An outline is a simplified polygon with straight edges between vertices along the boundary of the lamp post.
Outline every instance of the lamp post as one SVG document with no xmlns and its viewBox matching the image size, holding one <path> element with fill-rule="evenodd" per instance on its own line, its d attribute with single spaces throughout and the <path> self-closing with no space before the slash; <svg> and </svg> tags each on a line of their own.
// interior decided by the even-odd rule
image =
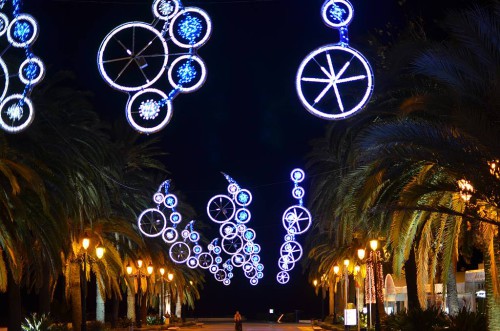
<svg viewBox="0 0 500 331">
<path fill-rule="evenodd" d="M 138 328 L 142 327 L 142 317 L 141 311 L 142 311 L 144 307 L 142 307 L 142 288 L 141 284 L 143 275 L 145 277 L 152 274 L 154 270 L 152 263 L 149 263 L 149 264 L 146 269 L 147 274 L 146 275 L 142 272 L 141 271 L 143 265 L 143 261 L 141 259 L 137 260 L 137 274 L 133 275 L 133 268 L 130 264 L 126 267 L 126 271 L 129 276 L 133 276 L 137 278 L 138 284 L 138 299 L 139 303 L 138 306 L 139 310 L 139 314 L 136 314 L 136 323 Z"/>
<path fill-rule="evenodd" d="M 370 248 L 372 249 L 374 258 L 374 264 L 373 268 L 375 293 L 375 302 L 376 306 L 375 313 L 375 330 L 378 331 L 380 330 L 380 319 L 378 305 L 378 294 L 377 277 L 378 269 L 377 260 L 377 256 L 378 240 L 371 240 L 370 243 Z"/>
<path fill-rule="evenodd" d="M 359 282 L 361 283 L 356 285 L 356 301 L 357 315 L 358 327 L 358 331 L 360 331 L 360 320 L 359 305 L 360 307 L 359 300 L 359 292 L 360 284 L 363 284 L 363 282 Z M 357 250 L 358 259 L 362 262 L 363 262 L 366 253 L 365 249 L 361 249 L 363 248 Z M 356 265 L 354 271 L 356 276 L 361 271 L 361 267 L 358 265 Z M 363 281 L 363 276 L 362 279 Z"/>
<path fill-rule="evenodd" d="M 337 265 L 336 264 L 333 268 L 334 273 L 335 277 L 337 277 L 339 273 L 340 269 L 341 268 Z M 333 283 L 334 285 L 334 290 L 336 293 L 337 283 L 337 279 L 335 278 Z M 334 317 L 336 317 L 336 308 L 334 304 Z"/>
<path fill-rule="evenodd" d="M 160 320 L 163 325 L 164 305 L 164 278 L 165 270 L 163 267 L 159 269 L 159 270 L 161 277 L 161 290 L 160 295 L 159 314 Z"/>
</svg>

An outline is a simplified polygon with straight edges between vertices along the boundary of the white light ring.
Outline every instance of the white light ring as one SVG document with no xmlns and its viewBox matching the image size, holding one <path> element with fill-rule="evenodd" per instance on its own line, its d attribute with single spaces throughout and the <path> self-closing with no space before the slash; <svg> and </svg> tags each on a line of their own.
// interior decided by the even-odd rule
<svg viewBox="0 0 500 331">
<path fill-rule="evenodd" d="M 282 222 L 284 227 L 288 232 L 290 234 L 296 235 L 304 233 L 309 229 L 312 223 L 312 217 L 308 209 L 299 205 L 295 205 L 288 208 L 283 214 L 282 218 Z M 292 215 L 298 219 L 290 221 L 286 218 L 290 215 Z M 302 225 L 306 222 L 306 226 Z"/>
<path fill-rule="evenodd" d="M 1 57 L 0 58 L 0 67 L 3 73 L 4 77 L 4 85 L 5 85 L 0 95 L 0 101 L 2 101 L 5 97 L 7 93 L 9 85 L 9 73 L 7 65 L 5 63 Z"/>
<path fill-rule="evenodd" d="M 209 271 L 213 274 L 215 274 L 219 269 L 216 265 L 212 265 L 209 267 Z"/>
<path fill-rule="evenodd" d="M 151 25 L 143 22 L 128 22 L 118 26 L 114 29 L 105 37 L 98 50 L 98 60 L 97 58 L 99 72 L 105 81 L 112 87 L 120 91 L 133 92 L 144 89 L 152 85 L 162 77 L 168 62 L 168 48 L 167 43 L 162 34 Z M 159 39 L 162 44 L 165 56 L 159 73 L 151 80 L 143 85 L 131 87 L 118 84 L 113 81 L 106 72 L 104 65 L 105 63 L 103 57 L 105 49 L 109 42 L 115 34 L 125 29 L 134 27 L 138 27 L 146 29 L 152 32 Z"/>
<path fill-rule="evenodd" d="M 139 228 L 142 234 L 146 236 L 151 238 L 160 236 L 164 231 L 167 225 L 165 216 L 162 212 L 154 208 L 150 208 L 145 210 L 139 215 L 137 220 Z M 142 228 L 145 226 L 143 219 L 149 215 L 146 215 L 150 213 L 159 218 L 155 219 L 160 222 L 159 226 L 152 225 L 146 225 L 152 227 L 149 231 L 145 231 L 147 230 Z M 154 231 L 155 232 L 151 231 L 154 226 Z"/>
<path fill-rule="evenodd" d="M 303 198 L 305 194 L 305 189 L 300 186 L 296 186 L 298 187 L 294 187 L 294 189 L 292 191 L 292 195 L 295 199 L 299 200 Z"/>
<path fill-rule="evenodd" d="M 145 93 L 155 93 L 161 96 L 160 100 L 168 99 L 167 95 L 164 92 L 157 89 L 150 88 L 141 91 L 133 95 L 128 101 L 126 107 L 126 116 L 129 123 L 136 131 L 143 133 L 149 134 L 157 132 L 164 128 L 168 124 L 171 119 L 172 115 L 172 104 L 170 100 L 167 100 L 166 105 L 162 106 L 162 110 L 165 106 L 167 109 L 163 121 L 157 125 L 151 128 L 142 126 L 138 124 L 135 120 L 132 115 L 133 112 L 132 107 L 135 100 L 141 95 Z"/>
<path fill-rule="evenodd" d="M 258 282 L 258 277 L 255 277 L 250 279 L 250 284 L 254 286 L 258 285 L 259 281 Z"/>
<path fill-rule="evenodd" d="M 243 236 L 245 241 L 248 242 L 252 242 L 256 237 L 256 232 L 252 228 L 248 228 L 244 233 Z M 250 233 L 252 234 L 247 236 L 248 233 Z"/>
<path fill-rule="evenodd" d="M 264 275 L 263 272 L 259 272 L 258 270 L 257 275 L 257 279 L 263 279 Z"/>
<path fill-rule="evenodd" d="M 34 109 L 31 100 L 27 97 L 20 94 L 14 94 L 4 99 L 0 105 L 0 127 L 7 132 L 12 133 L 17 133 L 22 131 L 28 127 L 33 122 L 34 118 Z M 15 125 L 7 124 L 4 120 L 2 115 L 7 104 L 14 99 L 23 100 L 23 112 L 27 111 L 28 115 L 26 119 L 20 125 Z M 24 107 L 28 107 L 26 110 Z"/>
<path fill-rule="evenodd" d="M 295 183 L 301 183 L 305 178 L 305 173 L 302 169 L 298 168 L 291 170 L 290 176 L 291 180 Z"/>
<path fill-rule="evenodd" d="M 26 47 L 34 42 L 38 36 L 38 25 L 35 19 L 31 15 L 25 14 L 20 14 L 11 21 L 8 27 L 7 32 L 7 38 L 10 44 L 14 47 L 18 48 L 22 48 Z M 34 30 L 30 39 L 24 42 L 19 42 L 15 41 L 12 35 L 12 31 L 14 27 L 15 24 L 21 20 L 25 20 L 29 22 L 32 26 Z"/>
<path fill-rule="evenodd" d="M 218 256 L 215 258 L 215 262 L 218 266 L 218 264 L 222 263 L 222 257 Z"/>
<path fill-rule="evenodd" d="M 222 281 L 225 286 L 229 286 L 231 282 L 229 278 L 227 278 Z"/>
<path fill-rule="evenodd" d="M 177 241 L 178 237 L 178 233 L 176 229 L 172 227 L 167 227 L 162 233 L 162 238 L 166 243 L 171 244 Z M 168 238 L 167 236 L 169 232 L 175 235 L 171 238 Z"/>
<path fill-rule="evenodd" d="M 246 231 L 247 230 L 247 226 L 243 224 L 238 224 L 237 228 L 239 233 L 242 233 Z"/>
<path fill-rule="evenodd" d="M 203 249 L 200 245 L 195 245 L 192 250 L 192 252 L 196 255 L 198 255 L 202 253 Z"/>
<path fill-rule="evenodd" d="M 229 194 L 232 195 L 233 195 L 239 192 L 240 188 L 239 185 L 235 184 L 236 183 L 232 183 L 230 184 L 229 184 L 227 189 Z"/>
<path fill-rule="evenodd" d="M 244 244 L 243 250 L 245 254 L 250 256 L 250 255 L 254 254 L 254 243 L 250 241 L 249 241 Z"/>
<path fill-rule="evenodd" d="M 353 18 L 354 14 L 354 9 L 352 5 L 349 1 L 343 0 L 331 0 L 329 1 L 324 3 L 322 7 L 321 14 L 324 21 L 327 26 L 335 28 L 338 28 L 346 26 L 350 24 Z M 342 22 L 337 24 L 331 21 L 328 15 L 328 8 L 335 3 L 341 3 L 345 5 L 349 11 L 348 16 L 345 21 Z"/>
<path fill-rule="evenodd" d="M 181 236 L 183 239 L 187 239 L 189 237 L 190 233 L 190 231 L 188 230 L 182 230 L 181 232 Z"/>
<path fill-rule="evenodd" d="M 174 224 L 179 224 L 182 220 L 182 215 L 178 212 L 174 212 L 170 214 L 170 221 Z"/>
<path fill-rule="evenodd" d="M 260 263 L 256 265 L 255 268 L 257 271 L 263 271 L 264 269 L 264 265 L 261 263 Z"/>
<path fill-rule="evenodd" d="M 237 210 L 235 214 L 235 221 L 239 223 L 240 224 L 244 224 L 248 223 L 251 219 L 251 211 L 246 208 L 241 208 Z M 248 216 L 246 220 L 240 220 L 238 216 L 240 212 L 246 212 Z"/>
<path fill-rule="evenodd" d="M 222 248 L 219 246 L 214 246 L 213 251 L 215 254 L 220 254 L 222 252 Z"/>
<path fill-rule="evenodd" d="M 189 247 L 186 243 L 182 242 L 177 242 L 170 246 L 169 253 L 171 260 L 176 263 L 181 264 L 186 262 L 189 258 L 191 254 L 191 252 Z"/>
<path fill-rule="evenodd" d="M 196 231 L 192 231 L 189 235 L 189 240 L 194 243 L 196 243 L 200 238 L 200 234 Z"/>
<path fill-rule="evenodd" d="M 153 195 L 153 200 L 156 204 L 160 204 L 163 203 L 165 197 L 162 193 L 158 192 Z"/>
<path fill-rule="evenodd" d="M 165 196 L 164 203 L 165 207 L 171 209 L 175 208 L 178 204 L 178 200 L 176 196 L 177 195 L 172 194 L 168 194 Z M 168 202 L 168 205 L 167 202 L 169 199 L 173 199 L 173 203 Z"/>
<path fill-rule="evenodd" d="M 259 254 L 261 251 L 261 246 L 259 244 L 255 243 L 254 244 L 254 254 Z"/>
<path fill-rule="evenodd" d="M 244 207 L 250 205 L 252 201 L 253 198 L 251 193 L 250 191 L 246 189 L 243 189 L 238 192 L 238 193 L 234 195 L 234 199 L 237 205 Z M 244 203 L 240 201 L 239 202 L 238 196 L 242 194 L 247 194 L 248 196 L 248 201 Z"/>
<path fill-rule="evenodd" d="M 234 254 L 231 258 L 231 263 L 236 267 L 242 267 L 247 261 L 245 257 L 246 256 L 240 253 L 236 253 L 238 254 Z"/>
<path fill-rule="evenodd" d="M 333 45 L 326 45 L 319 48 L 310 53 L 303 61 L 300 66 L 296 78 L 296 87 L 299 98 L 301 102 L 308 112 L 320 118 L 328 120 L 339 120 L 344 119 L 353 115 L 364 107 L 369 100 L 373 90 L 373 72 L 368 62 L 361 53 L 349 47 L 335 44 Z M 303 72 L 307 64 L 317 55 L 323 52 L 332 51 L 336 50 L 350 53 L 362 63 L 367 75 L 367 88 L 360 102 L 354 107 L 348 111 L 340 114 L 331 114 L 323 112 L 317 109 L 307 101 L 302 91 L 301 82 Z"/>
<path fill-rule="evenodd" d="M 291 271 L 295 266 L 295 261 L 292 259 L 287 255 L 283 256 L 281 256 L 278 261 L 278 265 L 281 270 L 284 271 Z"/>
<path fill-rule="evenodd" d="M 221 282 L 227 279 L 227 275 L 226 271 L 222 269 L 218 269 L 214 276 L 216 280 Z"/>
<path fill-rule="evenodd" d="M 198 255 L 198 265 L 203 269 L 209 269 L 212 265 L 214 261 L 213 256 L 212 258 L 211 254 L 205 252 Z"/>
<path fill-rule="evenodd" d="M 0 30 L 0 37 L 4 35 L 7 31 L 9 27 L 9 20 L 7 16 L 3 13 L 0 12 L 0 20 L 4 22 L 3 29 Z"/>
<path fill-rule="evenodd" d="M 245 277 L 249 278 L 247 279 L 251 279 L 255 277 L 256 277 L 257 271 L 255 268 L 250 269 L 252 270 L 244 271 Z"/>
<path fill-rule="evenodd" d="M 225 238 L 229 240 L 232 239 L 238 235 L 237 226 L 232 222 L 225 222 L 225 223 L 221 225 L 219 231 L 223 239 L 224 238 Z M 229 233 L 225 232 L 225 228 L 226 230 L 228 228 L 232 228 L 233 230 L 233 231 Z"/>
<path fill-rule="evenodd" d="M 284 271 L 282 271 L 278 273 L 276 277 L 278 283 L 279 283 L 283 285 L 289 282 L 290 277 L 288 273 Z"/>
<path fill-rule="evenodd" d="M 284 238 L 285 242 L 292 241 L 294 240 L 294 235 L 290 234 L 286 234 Z"/>
<path fill-rule="evenodd" d="M 236 238 L 231 239 L 227 239 L 223 238 L 221 242 L 221 245 L 224 252 L 230 255 L 232 255 L 237 254 L 241 252 L 243 248 L 243 239 L 239 236 L 234 237 Z"/>
<path fill-rule="evenodd" d="M 198 267 L 198 260 L 197 258 L 192 256 L 192 257 L 189 258 L 186 263 L 189 268 L 194 269 Z"/>
<path fill-rule="evenodd" d="M 165 0 L 155 0 L 152 6 L 153 15 L 158 18 L 162 20 L 169 20 L 177 14 L 179 10 L 180 6 L 178 1 L 174 0 L 166 0 L 174 5 L 174 10 L 168 15 L 164 15 L 159 12 L 158 6 L 160 2 Z"/>
<path fill-rule="evenodd" d="M 207 42 L 211 35 L 212 29 L 211 19 L 205 11 L 199 8 L 195 7 L 187 7 L 179 12 L 178 12 L 176 16 L 171 20 L 170 25 L 169 33 L 171 38 L 174 43 L 180 47 L 187 48 L 198 48 Z M 193 45 L 184 43 L 178 40 L 175 34 L 175 23 L 184 13 L 194 12 L 199 14 L 205 19 L 206 27 L 205 36 L 199 41 Z"/>
<path fill-rule="evenodd" d="M 43 63 L 39 58 L 35 57 L 31 58 L 29 58 L 22 62 L 19 68 L 18 75 L 19 73 L 19 78 L 22 83 L 26 85 L 34 85 L 38 83 L 44 78 L 45 74 L 45 67 Z M 31 61 L 32 62 L 38 65 L 40 72 L 37 77 L 31 80 L 24 76 L 23 70 L 23 66 L 28 65 Z"/>
<path fill-rule="evenodd" d="M 199 56 L 193 55 L 182 55 L 173 61 L 170 66 L 168 72 L 168 78 L 169 82 L 173 88 L 178 90 L 183 93 L 190 93 L 195 91 L 202 87 L 206 80 L 207 75 L 207 71 L 206 66 L 203 61 Z M 198 63 L 201 69 L 201 73 L 197 83 L 192 86 L 187 88 L 177 84 L 173 78 L 174 70 L 175 66 L 181 61 L 186 59 L 190 59 Z"/>
<path fill-rule="evenodd" d="M 257 263 L 257 264 L 259 263 L 261 259 L 259 255 L 255 254 L 254 253 L 251 257 L 252 264 L 253 262 L 254 264 Z M 255 247 L 255 244 L 254 245 Z"/>
<path fill-rule="evenodd" d="M 216 195 L 210 199 L 207 205 L 207 213 L 210 219 L 214 222 L 220 224 L 233 219 L 236 210 L 235 205 L 231 198 L 225 195 Z M 222 211 L 221 211 L 217 212 L 217 208 L 223 209 L 227 207 L 229 217 Z M 216 218 L 221 212 L 224 214 L 224 217 L 219 220 Z M 216 208 L 211 210 L 210 207 L 214 203 Z M 215 216 L 212 215 L 214 212 Z M 216 201 L 219 200 L 219 202 Z"/>
<path fill-rule="evenodd" d="M 287 242 L 283 243 L 280 249 L 280 255 L 283 256 L 287 255 L 290 259 L 290 261 L 297 262 L 301 258 L 303 254 L 303 250 L 301 246 L 298 242 L 294 241 L 290 241 L 292 242 Z"/>
</svg>

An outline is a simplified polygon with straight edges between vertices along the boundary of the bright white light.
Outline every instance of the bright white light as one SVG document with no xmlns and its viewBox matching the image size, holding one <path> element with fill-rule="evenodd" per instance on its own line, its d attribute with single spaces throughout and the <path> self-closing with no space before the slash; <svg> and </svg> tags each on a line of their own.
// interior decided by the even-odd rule
<svg viewBox="0 0 500 331">
<path fill-rule="evenodd" d="M 3 13 L 0 12 L 0 37 L 4 35 L 6 33 L 9 26 L 9 20 L 7 16 Z"/>
<path fill-rule="evenodd" d="M 207 213 L 210 219 L 214 222 L 219 223 L 223 223 L 233 218 L 236 210 L 235 205 L 231 198 L 225 195 L 216 195 L 210 199 L 207 205 Z"/>
<path fill-rule="evenodd" d="M 343 0 L 330 0 L 325 2 L 323 6 L 321 11 L 322 17 L 325 23 L 329 26 L 334 28 L 338 28 L 343 27 L 349 25 L 353 18 L 354 12 L 353 6 L 349 1 Z M 337 22 L 331 15 L 332 8 L 336 12 L 340 13 L 341 10 L 343 15 L 334 16 L 341 19 L 336 20 L 341 22 Z M 347 12 L 344 11 L 339 4 L 346 6 Z"/>
<path fill-rule="evenodd" d="M 304 233 L 308 230 L 312 223 L 312 217 L 308 209 L 304 207 L 296 205 L 290 207 L 285 211 L 283 215 L 282 220 L 283 225 L 288 232 L 295 235 Z"/>
<path fill-rule="evenodd" d="M 198 48 L 208 41 L 210 37 L 212 29 L 212 24 L 210 18 L 207 13 L 203 10 L 199 8 L 195 7 L 187 7 L 183 10 L 179 11 L 177 15 L 171 20 L 170 25 L 169 33 L 172 40 L 175 44 L 181 47 L 186 48 Z M 178 23 L 184 16 L 190 14 L 194 14 L 194 16 L 203 20 L 204 29 L 205 31 L 203 36 L 198 40 L 192 44 L 183 42 L 179 40 L 176 34 L 178 29 Z"/>
<path fill-rule="evenodd" d="M 295 262 L 297 261 L 302 257 L 303 251 L 302 247 L 301 246 L 298 242 L 294 241 L 289 241 L 291 242 L 287 242 L 283 243 L 280 249 L 281 256 L 287 256 L 291 259 L 289 260 Z"/>
<path fill-rule="evenodd" d="M 152 6 L 153 14 L 156 17 L 163 20 L 168 20 L 175 16 L 179 10 L 180 5 L 178 1 L 176 0 L 155 0 Z"/>
<path fill-rule="evenodd" d="M 141 91 L 137 93 L 127 102 L 126 111 L 127 119 L 129 123 L 135 130 L 139 132 L 148 134 L 157 132 L 164 128 L 169 122 L 172 116 L 172 105 L 170 101 L 165 93 L 156 89 L 150 88 Z M 156 102 L 167 100 L 164 106 L 160 108 L 161 116 L 164 118 L 157 124 L 152 124 L 152 126 L 146 126 L 147 122 L 144 124 L 140 124 L 137 122 L 140 118 L 140 105 L 136 105 L 135 102 L 137 98 L 141 97 L 146 94 L 151 94 L 150 99 L 156 100 Z"/>
<path fill-rule="evenodd" d="M 284 271 L 282 271 L 278 273 L 276 278 L 278 282 L 278 283 L 283 284 L 287 284 L 290 278 L 290 277 L 288 273 Z"/>
<path fill-rule="evenodd" d="M 0 91 L 0 100 L 1 102 L 4 98 L 8 90 L 9 84 L 9 74 L 7 66 L 1 57 L 0 58 L 0 67 L 2 71 L 1 73 L 3 82 L 3 87 Z"/>
<path fill-rule="evenodd" d="M 163 194 L 159 192 L 158 192 L 153 195 L 153 200 L 156 204 L 160 204 L 163 203 L 164 198 L 165 198 Z"/>
<path fill-rule="evenodd" d="M 178 233 L 176 229 L 172 227 L 168 227 L 163 231 L 162 236 L 163 239 L 166 243 L 171 244 L 177 241 L 178 235 Z"/>
<path fill-rule="evenodd" d="M 7 38 L 9 42 L 13 47 L 20 48 L 24 48 L 33 43 L 36 39 L 38 35 L 38 25 L 35 19 L 31 15 L 25 14 L 20 14 L 13 19 L 10 23 L 8 27 L 7 34 Z"/>
<path fill-rule="evenodd" d="M 243 206 L 247 206 L 251 203 L 252 199 L 252 195 L 249 190 L 243 189 L 242 188 L 235 196 L 235 202 L 239 205 L 245 207 Z"/>
<path fill-rule="evenodd" d="M 165 196 L 164 203 L 164 204 L 166 207 L 171 209 L 176 207 L 178 203 L 178 201 L 177 197 L 173 194 L 168 194 Z"/>
<path fill-rule="evenodd" d="M 290 175 L 291 179 L 294 183 L 300 183 L 304 180 L 305 176 L 304 170 L 297 168 L 293 170 L 292 170 Z"/>
<path fill-rule="evenodd" d="M 197 90 L 205 83 L 207 74 L 206 67 L 204 63 L 199 56 L 193 55 L 183 55 L 174 60 L 170 66 L 168 73 L 168 79 L 171 86 L 183 93 L 188 93 L 193 92 Z M 180 63 L 193 65 L 189 63 L 194 61 L 200 66 L 201 73 L 197 73 L 193 79 L 196 83 L 193 84 L 190 82 L 188 87 L 183 86 L 183 84 L 179 84 L 179 77 L 176 78 L 178 65 Z"/>
<path fill-rule="evenodd" d="M 10 133 L 17 133 L 27 128 L 32 122 L 34 118 L 34 113 L 33 106 L 30 99 L 20 94 L 13 94 L 3 100 L 0 105 L 0 127 L 4 130 Z M 27 113 L 27 116 L 24 114 Z"/>
<path fill-rule="evenodd" d="M 34 85 L 40 82 L 44 78 L 45 74 L 45 66 L 39 58 L 34 57 L 25 60 L 21 64 L 19 68 L 19 78 L 23 84 L 28 85 Z M 26 76 L 26 71 L 30 68 L 37 71 L 31 78 Z"/>
<path fill-rule="evenodd" d="M 179 264 L 185 263 L 189 258 L 191 254 L 190 248 L 189 247 L 186 243 L 182 242 L 177 242 L 170 246 L 169 253 L 171 260 Z"/>
<path fill-rule="evenodd" d="M 154 208 L 150 208 L 145 210 L 139 215 L 138 220 L 138 226 L 140 230 L 145 236 L 150 237 L 157 237 L 161 235 L 165 229 L 167 224 L 165 216 L 162 212 Z"/>
</svg>

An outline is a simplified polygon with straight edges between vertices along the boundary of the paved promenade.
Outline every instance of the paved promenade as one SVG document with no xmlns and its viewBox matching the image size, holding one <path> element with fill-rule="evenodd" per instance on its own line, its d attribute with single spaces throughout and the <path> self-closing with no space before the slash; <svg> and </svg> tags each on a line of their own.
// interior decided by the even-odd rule
<svg viewBox="0 0 500 331">
<path fill-rule="evenodd" d="M 275 324 L 263 323 L 243 323 L 243 331 L 307 331 L 312 331 L 312 327 L 307 324 Z M 211 324 L 204 324 L 203 328 L 195 327 L 182 327 L 179 331 L 188 330 L 211 331 L 234 331 L 234 323 L 227 323 L 215 324 L 209 323 Z"/>
</svg>

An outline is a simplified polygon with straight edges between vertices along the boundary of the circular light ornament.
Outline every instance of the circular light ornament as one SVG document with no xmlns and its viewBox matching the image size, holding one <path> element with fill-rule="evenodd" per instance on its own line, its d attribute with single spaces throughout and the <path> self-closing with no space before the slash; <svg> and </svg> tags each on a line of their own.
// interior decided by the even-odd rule
<svg viewBox="0 0 500 331">
<path fill-rule="evenodd" d="M 231 198 L 225 195 L 216 195 L 210 199 L 207 205 L 207 214 L 211 220 L 217 223 L 223 223 L 230 220 L 234 217 L 235 211 L 236 210 L 235 205 Z"/>
<path fill-rule="evenodd" d="M 373 72 L 366 58 L 359 52 L 347 46 L 335 44 L 321 47 L 310 53 L 300 65 L 296 79 L 296 88 L 301 102 L 310 113 L 321 118 L 329 120 L 340 120 L 353 115 L 366 105 L 373 91 Z"/>
<path fill-rule="evenodd" d="M 166 207 L 171 209 L 176 207 L 178 203 L 178 201 L 177 197 L 173 194 L 168 194 L 165 196 L 164 203 L 164 204 Z"/>
<path fill-rule="evenodd" d="M 174 224 L 178 224 L 182 221 L 182 217 L 180 213 L 178 212 L 172 212 L 170 216 L 170 221 Z"/>
<path fill-rule="evenodd" d="M 241 224 L 245 224 L 249 222 L 251 219 L 251 214 L 249 210 L 245 208 L 241 208 L 236 211 L 235 218 L 236 221 Z"/>
<path fill-rule="evenodd" d="M 110 86 L 120 91 L 131 92 L 141 90 L 151 86 L 160 79 L 167 66 L 168 58 L 168 47 L 166 41 L 161 32 L 149 24 L 142 22 L 129 22 L 121 25 L 112 30 L 104 39 L 98 51 L 98 68 L 101 75 Z"/>
<path fill-rule="evenodd" d="M 165 196 L 160 192 L 158 192 L 153 195 L 153 200 L 156 204 L 160 204 L 163 203 Z"/>
<path fill-rule="evenodd" d="M 166 243 L 171 244 L 177 241 L 178 237 L 178 233 L 176 229 L 172 227 L 168 227 L 163 231 L 162 236 L 163 239 Z"/>
<path fill-rule="evenodd" d="M 183 55 L 173 61 L 168 71 L 168 79 L 170 84 L 176 89 L 183 93 L 189 93 L 197 90 L 205 83 L 207 74 L 206 66 L 200 57 L 195 55 Z"/>
<path fill-rule="evenodd" d="M 152 6 L 153 15 L 158 18 L 162 20 L 169 20 L 177 14 L 179 10 L 180 6 L 178 1 L 174 0 L 155 0 Z"/>
<path fill-rule="evenodd" d="M 191 254 L 191 252 L 189 247 L 186 243 L 182 242 L 175 242 L 174 244 L 170 246 L 169 253 L 171 260 L 179 264 L 185 263 L 189 258 Z"/>
<path fill-rule="evenodd" d="M 195 257 L 191 257 L 187 260 L 187 264 L 189 268 L 194 269 L 198 267 L 198 259 Z"/>
<path fill-rule="evenodd" d="M 239 205 L 244 207 L 245 206 L 249 205 L 252 201 L 252 195 L 249 190 L 243 189 L 236 194 L 235 198 L 235 202 Z"/>
<path fill-rule="evenodd" d="M 7 31 L 9 26 L 9 20 L 7 16 L 3 13 L 0 12 L 0 37 L 4 35 Z"/>
<path fill-rule="evenodd" d="M 305 190 L 301 187 L 299 185 L 292 190 L 292 196 L 296 199 L 301 199 L 303 198 L 305 194 Z"/>
<path fill-rule="evenodd" d="M 212 266 L 213 262 L 213 258 L 210 254 L 205 252 L 206 253 L 201 253 L 198 257 L 198 265 L 203 269 L 208 269 Z"/>
<path fill-rule="evenodd" d="M 304 180 L 305 176 L 304 170 L 297 168 L 293 170 L 292 171 L 290 175 L 291 176 L 291 180 L 295 183 L 300 183 Z"/>
<path fill-rule="evenodd" d="M 353 18 L 354 14 L 354 9 L 352 5 L 349 1 L 345 0 L 330 0 L 324 3 L 321 11 L 322 17 L 325 23 L 329 26 L 335 28 L 339 28 L 344 27 L 350 24 Z"/>
<path fill-rule="evenodd" d="M 17 133 L 27 128 L 34 120 L 34 112 L 32 103 L 30 99 L 20 94 L 13 94 L 3 100 L 0 105 L 0 127 L 4 130 L 10 133 Z"/>
<path fill-rule="evenodd" d="M 165 229 L 167 224 L 165 216 L 162 212 L 154 208 L 150 208 L 145 210 L 139 215 L 138 220 L 138 226 L 140 230 L 145 236 L 150 237 L 157 237 L 161 235 Z"/>
<path fill-rule="evenodd" d="M 229 194 L 232 195 L 234 195 L 239 192 L 240 188 L 237 184 L 233 183 L 232 183 L 228 185 L 228 189 L 227 189 Z"/>
<path fill-rule="evenodd" d="M 303 252 L 303 250 L 301 246 L 298 242 L 294 241 L 290 241 L 292 242 L 286 242 L 280 247 L 281 256 L 288 256 L 291 262 L 295 262 L 299 260 L 302 256 Z"/>
<path fill-rule="evenodd" d="M 9 25 L 7 31 L 7 38 L 9 43 L 14 47 L 19 48 L 23 48 L 28 46 L 33 43 L 36 39 L 38 35 L 38 25 L 35 19 L 31 15 L 25 14 L 20 14 L 12 20 Z"/>
<path fill-rule="evenodd" d="M 290 277 L 288 273 L 284 271 L 282 271 L 278 273 L 276 278 L 279 284 L 285 284 L 289 282 Z"/>
<path fill-rule="evenodd" d="M 223 238 L 221 243 L 223 251 L 229 255 L 233 255 L 238 253 L 242 250 L 243 246 L 243 239 L 239 236 L 237 236 L 231 239 Z"/>
<path fill-rule="evenodd" d="M 1 68 L 0 77 L 1 75 L 0 84 L 0 101 L 4 99 L 7 93 L 9 85 L 9 74 L 7 66 L 1 57 L 0 58 L 0 70 Z"/>
<path fill-rule="evenodd" d="M 39 58 L 34 57 L 26 59 L 20 66 L 19 69 L 19 78 L 23 84 L 28 85 L 34 85 L 40 82 L 44 78 L 45 74 L 45 66 Z"/>
<path fill-rule="evenodd" d="M 232 239 L 238 235 L 238 233 L 237 228 L 235 224 L 231 222 L 227 222 L 223 224 L 220 227 L 219 231 L 222 237 L 228 239 Z"/>
<path fill-rule="evenodd" d="M 188 7 L 182 10 L 171 20 L 169 32 L 172 40 L 177 46 L 184 48 L 197 48 L 203 46 L 210 37 L 212 29 L 211 21 L 207 13 L 202 9 L 195 7 Z"/>
<path fill-rule="evenodd" d="M 141 91 L 135 94 L 128 100 L 126 108 L 126 115 L 128 123 L 137 131 L 143 133 L 149 134 L 157 132 L 164 128 L 169 122 L 172 116 L 172 104 L 165 93 L 156 89 L 150 88 Z"/>
<path fill-rule="evenodd" d="M 312 223 L 312 217 L 308 209 L 304 207 L 295 205 L 297 206 L 292 206 L 287 209 L 284 213 L 282 219 L 283 225 L 289 234 L 295 235 L 304 233 L 308 230 Z"/>
</svg>

